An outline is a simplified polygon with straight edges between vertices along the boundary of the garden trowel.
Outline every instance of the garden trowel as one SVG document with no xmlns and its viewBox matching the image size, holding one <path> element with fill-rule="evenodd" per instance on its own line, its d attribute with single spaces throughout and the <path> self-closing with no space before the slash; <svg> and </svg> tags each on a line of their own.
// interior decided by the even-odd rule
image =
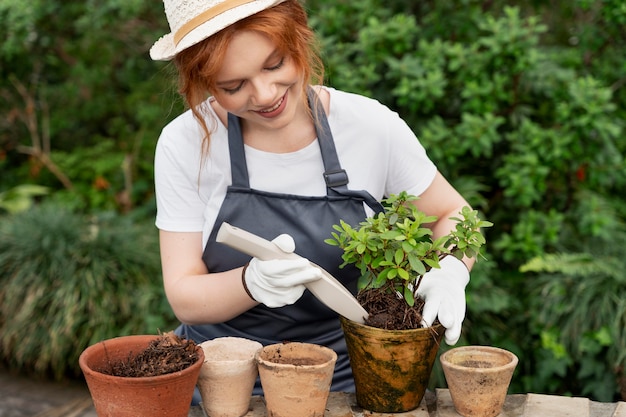
<svg viewBox="0 0 626 417">
<path fill-rule="evenodd" d="M 357 323 L 363 323 L 368 316 L 367 312 L 347 289 L 329 273 L 319 266 L 311 262 L 313 266 L 320 269 L 322 273 L 322 278 L 304 285 L 318 299 L 335 312 Z M 261 260 L 284 259 L 296 259 L 301 257 L 294 253 L 285 253 L 273 243 L 259 236 L 224 222 L 217 233 L 216 241 Z"/>
</svg>

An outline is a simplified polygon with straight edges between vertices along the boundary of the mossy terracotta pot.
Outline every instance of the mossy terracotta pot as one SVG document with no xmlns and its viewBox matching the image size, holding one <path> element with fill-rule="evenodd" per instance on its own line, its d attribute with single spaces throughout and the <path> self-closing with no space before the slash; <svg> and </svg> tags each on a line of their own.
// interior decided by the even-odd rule
<svg viewBox="0 0 626 417">
<path fill-rule="evenodd" d="M 430 376 L 445 329 L 439 324 L 429 328 L 406 330 L 384 330 L 355 322 L 340 316 L 341 325 L 343 329 L 355 383 L 357 405 L 367 410 L 380 413 L 396 413 L 409 411 L 418 407 L 425 393 Z"/>
<path fill-rule="evenodd" d="M 263 390 L 268 417 L 323 417 L 325 412 L 336 361 L 338 356 L 333 350 L 323 346 L 307 343 L 292 342 L 265 346 L 257 355 L 260 379 Z"/>
<path fill-rule="evenodd" d="M 143 351 L 152 341 L 159 337 L 155 335 L 135 335 L 115 338 L 96 343 L 83 351 L 79 358 L 79 365 L 85 377 L 98 417 L 188 417 L 194 390 L 204 358 L 204 354 L 201 348 L 197 347 L 199 358 L 197 362 L 181 371 L 153 377 L 119 377 L 106 374 L 101 371 L 110 368 L 110 363 L 117 363 Z"/>
<path fill-rule="evenodd" d="M 465 346 L 451 349 L 440 356 L 440 360 L 453 403 L 457 412 L 461 415 L 467 417 L 494 417 L 501 413 L 512 377 L 518 362 L 517 356 L 511 352 L 496 347 L 486 346 Z"/>
<path fill-rule="evenodd" d="M 256 354 L 262 347 L 261 343 L 248 339 L 236 337 L 221 337 L 204 342 L 200 344 L 205 357 L 197 384 L 202 398 L 202 406 L 209 417 L 241 417 L 248 413 L 254 385 L 258 374 L 258 369 L 256 359 Z"/>
</svg>

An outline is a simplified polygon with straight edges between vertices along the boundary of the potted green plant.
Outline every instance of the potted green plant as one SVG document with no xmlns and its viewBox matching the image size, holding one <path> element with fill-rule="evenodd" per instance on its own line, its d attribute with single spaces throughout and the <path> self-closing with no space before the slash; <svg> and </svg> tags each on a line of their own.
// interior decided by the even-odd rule
<svg viewBox="0 0 626 417">
<path fill-rule="evenodd" d="M 447 235 L 434 239 L 429 225 L 438 219 L 419 211 L 412 202 L 419 198 L 405 192 L 383 199 L 384 211 L 367 218 L 356 227 L 342 221 L 333 228 L 332 237 L 325 242 L 343 249 L 343 267 L 354 264 L 361 272 L 357 299 L 370 314 L 363 325 L 340 316 L 355 381 L 357 404 L 368 410 L 378 412 L 404 412 L 418 407 L 424 395 L 444 330 L 443 326 L 436 321 L 430 328 L 423 328 L 421 315 L 425 301 L 416 295 L 425 274 L 431 269 L 440 267 L 440 261 L 448 255 L 459 259 L 478 256 L 485 239 L 480 230 L 493 224 L 479 218 L 477 211 L 465 206 L 456 218 L 456 227 Z"/>
</svg>

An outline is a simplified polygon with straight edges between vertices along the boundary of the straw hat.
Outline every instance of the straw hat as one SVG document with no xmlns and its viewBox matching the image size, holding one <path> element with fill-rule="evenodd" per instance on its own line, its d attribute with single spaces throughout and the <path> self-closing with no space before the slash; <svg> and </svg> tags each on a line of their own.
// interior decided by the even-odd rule
<svg viewBox="0 0 626 417">
<path fill-rule="evenodd" d="M 242 19 L 283 2 L 284 0 L 163 0 L 166 15 L 171 31 L 159 39 L 150 50 L 150 55 L 153 60 L 170 60 L 179 52 L 205 39 L 228 26 Z"/>
</svg>

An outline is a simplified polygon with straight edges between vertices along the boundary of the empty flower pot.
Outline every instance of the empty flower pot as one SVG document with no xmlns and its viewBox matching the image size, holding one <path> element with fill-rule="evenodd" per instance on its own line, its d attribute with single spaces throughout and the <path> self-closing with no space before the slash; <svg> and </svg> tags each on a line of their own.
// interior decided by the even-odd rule
<svg viewBox="0 0 626 417">
<path fill-rule="evenodd" d="M 501 413 L 514 370 L 518 362 L 517 356 L 507 350 L 488 346 L 465 346 L 451 349 L 440 356 L 440 360 L 455 409 L 461 415 L 467 417 L 494 417 Z"/>
<path fill-rule="evenodd" d="M 257 355 L 260 379 L 264 394 L 268 417 L 324 417 L 337 355 L 332 349 L 314 344 L 292 342 L 271 345 L 264 347 Z"/>
<path fill-rule="evenodd" d="M 241 417 L 248 412 L 254 384 L 258 375 L 257 363 L 255 357 L 257 353 L 262 347 L 261 343 L 249 339 L 234 337 L 221 337 L 201 343 L 200 347 L 204 350 L 204 361 L 197 384 L 202 398 L 202 406 L 209 417 Z"/>
</svg>

